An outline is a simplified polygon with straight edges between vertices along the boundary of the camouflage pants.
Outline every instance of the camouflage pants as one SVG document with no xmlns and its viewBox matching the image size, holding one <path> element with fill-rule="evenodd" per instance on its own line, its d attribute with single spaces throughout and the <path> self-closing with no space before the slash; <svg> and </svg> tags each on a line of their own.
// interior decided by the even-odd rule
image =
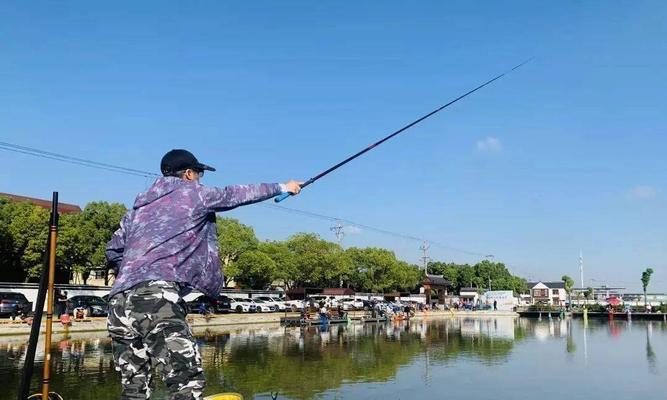
<svg viewBox="0 0 667 400">
<path fill-rule="evenodd" d="M 114 295 L 109 302 L 109 314 L 107 324 L 112 341 L 113 356 L 117 370 L 121 372 L 122 386 L 122 399 L 149 399 L 152 387 L 151 367 L 155 367 L 156 371 L 162 376 L 174 400 L 200 399 L 205 383 L 200 354 L 191 331 L 185 319 L 186 315 L 185 305 L 179 294 L 179 289 L 177 283 L 161 281 L 150 281 L 138 285 L 127 291 Z"/>
</svg>

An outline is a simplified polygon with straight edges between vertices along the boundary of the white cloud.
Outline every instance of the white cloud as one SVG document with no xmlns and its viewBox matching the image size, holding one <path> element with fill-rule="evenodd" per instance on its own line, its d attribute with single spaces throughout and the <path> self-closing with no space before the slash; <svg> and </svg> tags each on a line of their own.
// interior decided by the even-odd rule
<svg viewBox="0 0 667 400">
<path fill-rule="evenodd" d="M 630 190 L 628 194 L 631 199 L 640 200 L 649 200 L 655 198 L 657 193 L 656 189 L 654 187 L 646 185 L 637 185 Z"/>
<path fill-rule="evenodd" d="M 476 146 L 477 151 L 487 153 L 498 153 L 503 150 L 503 146 L 501 142 L 498 138 L 492 137 L 487 137 L 477 141 Z"/>
<path fill-rule="evenodd" d="M 355 234 L 359 234 L 363 232 L 364 231 L 360 228 L 356 226 L 350 225 L 346 226 L 345 226 L 344 230 L 346 234 L 350 234 L 354 235 Z"/>
</svg>

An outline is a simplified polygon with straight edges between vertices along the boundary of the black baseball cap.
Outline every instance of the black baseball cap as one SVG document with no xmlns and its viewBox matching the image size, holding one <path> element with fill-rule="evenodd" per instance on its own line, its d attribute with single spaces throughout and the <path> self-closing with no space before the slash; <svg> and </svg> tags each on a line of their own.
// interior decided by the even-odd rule
<svg viewBox="0 0 667 400">
<path fill-rule="evenodd" d="M 164 155 L 161 161 L 161 171 L 164 176 L 169 176 L 174 174 L 179 171 L 190 169 L 201 171 L 207 170 L 210 171 L 215 171 L 215 168 L 199 162 L 195 156 L 189 151 L 182 149 L 173 149 Z"/>
</svg>

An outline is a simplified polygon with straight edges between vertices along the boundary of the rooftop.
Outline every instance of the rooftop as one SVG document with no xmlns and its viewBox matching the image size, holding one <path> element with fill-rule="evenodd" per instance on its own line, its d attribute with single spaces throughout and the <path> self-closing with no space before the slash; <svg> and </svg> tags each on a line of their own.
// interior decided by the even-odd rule
<svg viewBox="0 0 667 400">
<path fill-rule="evenodd" d="M 354 295 L 355 293 L 356 292 L 352 289 L 346 288 L 324 288 L 322 292 L 323 295 Z"/>
<path fill-rule="evenodd" d="M 42 199 L 33 198 L 25 196 L 3 193 L 0 192 L 0 197 L 4 197 L 16 202 L 28 202 L 36 206 L 49 210 L 51 209 L 51 201 Z M 72 214 L 81 213 L 81 208 L 77 205 L 70 204 L 64 203 L 58 203 L 58 213 L 63 214 Z"/>
<path fill-rule="evenodd" d="M 546 286 L 551 289 L 562 289 L 566 288 L 564 282 L 560 281 L 549 282 L 545 281 L 539 281 L 535 282 L 527 282 L 527 285 L 529 289 L 531 289 L 540 283 L 544 284 Z"/>
<path fill-rule="evenodd" d="M 444 278 L 443 276 L 439 275 L 433 275 L 427 274 L 424 280 L 424 283 L 429 284 L 435 286 L 451 286 L 451 283 L 445 279 Z"/>
</svg>

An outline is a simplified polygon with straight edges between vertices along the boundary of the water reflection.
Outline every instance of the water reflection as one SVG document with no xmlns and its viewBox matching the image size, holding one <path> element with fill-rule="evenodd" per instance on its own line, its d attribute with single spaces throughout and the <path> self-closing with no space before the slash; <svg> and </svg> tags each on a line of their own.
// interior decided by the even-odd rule
<svg viewBox="0 0 667 400">
<path fill-rule="evenodd" d="M 646 356 L 648 363 L 649 371 L 654 374 L 658 374 L 657 366 L 656 357 L 655 353 L 651 344 L 651 339 L 653 327 L 653 323 L 649 322 L 646 326 Z"/>
<path fill-rule="evenodd" d="M 200 332 L 198 339 L 209 384 L 207 392 L 239 391 L 249 398 L 267 396 L 273 391 L 280 391 L 280 398 L 309 399 L 346 387 L 368 383 L 393 383 L 403 368 L 416 368 L 422 384 L 431 382 L 430 374 L 442 367 L 463 365 L 500 366 L 514 360 L 514 350 L 528 339 L 533 343 L 561 341 L 567 362 L 576 362 L 577 342 L 583 338 L 584 360 L 588 359 L 588 341 L 595 332 L 601 333 L 612 341 L 621 340 L 629 326 L 626 321 L 592 321 L 586 325 L 580 320 L 545 319 L 541 321 L 510 318 L 454 318 L 445 320 L 420 320 L 396 324 L 368 324 L 334 325 L 323 327 L 283 328 L 273 325 Z M 54 345 L 52 386 L 71 399 L 116 399 L 120 394 L 119 380 L 113 366 L 109 339 L 100 333 L 61 337 Z M 6 342 L 0 346 L 0 385 L 10 391 L 6 398 L 14 397 L 26 351 L 25 338 Z M 634 322 L 635 326 L 645 325 L 645 352 L 651 374 L 658 375 L 657 356 L 651 342 L 654 330 L 653 323 Z M 164 392 L 159 384 L 154 398 L 164 398 Z M 665 327 L 662 323 L 660 334 L 665 336 Z M 595 341 L 603 340 L 597 335 Z"/>
<path fill-rule="evenodd" d="M 572 355 L 576 352 L 577 348 L 573 333 L 573 320 L 569 319 L 566 323 L 567 323 L 567 333 L 566 350 L 568 354 Z"/>
</svg>

